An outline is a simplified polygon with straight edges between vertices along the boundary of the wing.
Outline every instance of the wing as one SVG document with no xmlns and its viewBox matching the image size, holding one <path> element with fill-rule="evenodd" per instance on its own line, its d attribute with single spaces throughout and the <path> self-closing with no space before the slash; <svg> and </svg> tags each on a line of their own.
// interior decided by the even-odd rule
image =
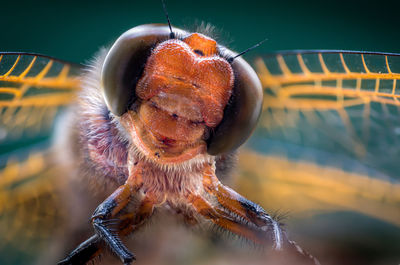
<svg viewBox="0 0 400 265">
<path fill-rule="evenodd" d="M 50 132 L 55 118 L 61 109 L 72 101 L 80 87 L 80 82 L 78 76 L 82 66 L 61 61 L 53 58 L 40 55 L 23 53 L 0 53 L 0 143 L 2 147 L 2 153 L 13 149 L 17 141 L 19 145 L 25 145 L 26 142 L 38 137 L 43 137 Z"/>
<path fill-rule="evenodd" d="M 58 175 L 57 166 L 51 162 L 51 157 L 46 150 L 50 145 L 50 137 L 55 119 L 67 105 L 71 103 L 80 87 L 79 74 L 82 67 L 49 57 L 35 54 L 19 53 L 0 53 L 0 221 L 0 264 L 32 264 L 40 249 L 49 249 L 49 238 L 56 233 L 58 228 L 62 226 L 62 210 L 60 206 L 59 189 L 63 184 L 61 180 L 54 177 Z"/>
<path fill-rule="evenodd" d="M 53 236 L 62 232 L 64 211 L 61 200 L 60 192 L 64 184 L 61 179 L 57 179 L 56 176 L 60 176 L 57 166 L 49 163 L 50 159 L 48 152 L 35 152 L 29 153 L 29 150 L 25 150 L 26 159 L 12 158 L 8 160 L 6 166 L 0 170 L 0 264 L 33 264 L 37 258 L 43 254 L 43 250 L 51 251 L 51 247 L 50 242 Z"/>
<path fill-rule="evenodd" d="M 344 260 L 333 256 L 342 253 L 355 262 L 369 262 L 367 252 L 374 252 L 381 263 L 386 257 L 388 262 L 398 258 L 399 248 L 387 243 L 400 240 L 400 179 L 399 175 L 400 133 L 400 55 L 385 53 L 338 51 L 292 51 L 270 54 L 257 59 L 255 65 L 264 89 L 264 105 L 259 125 L 247 146 L 248 150 L 243 151 L 239 161 L 241 173 L 237 184 L 243 192 L 270 209 L 290 212 L 290 218 L 304 224 L 297 232 L 305 241 L 312 242 L 311 249 L 325 248 L 325 252 L 315 254 L 340 263 Z"/>
<path fill-rule="evenodd" d="M 400 153 L 398 146 L 400 139 L 399 99 L 400 91 L 400 56 L 395 54 L 348 52 L 327 51 L 323 52 L 299 52 L 282 53 L 266 57 L 257 61 L 257 67 L 265 89 L 263 112 L 261 122 L 263 137 L 317 149 L 330 153 L 345 155 L 360 161 L 369 167 L 384 173 L 395 181 L 399 177 L 392 173 L 400 169 L 397 159 Z"/>
<path fill-rule="evenodd" d="M 312 163 L 319 167 L 329 167 L 365 177 L 367 181 L 383 181 L 388 188 L 366 188 L 361 180 L 355 182 L 350 176 L 343 186 L 355 186 L 360 185 L 359 189 L 369 190 L 370 199 L 383 200 L 393 203 L 393 210 L 399 210 L 400 199 L 398 190 L 400 183 L 399 171 L 400 113 L 400 55 L 385 53 L 338 51 L 292 51 L 272 54 L 256 59 L 256 67 L 264 88 L 264 104 L 259 126 L 254 136 L 247 145 L 265 156 L 279 156 L 294 162 Z M 393 211 L 397 213 L 392 219 L 399 225 L 400 211 Z M 339 204 L 337 197 L 332 195 L 330 200 L 331 205 Z M 385 190 L 386 196 L 371 195 L 381 189 Z M 377 210 L 374 216 L 386 216 Z M 324 176 L 323 180 L 327 181 L 330 176 Z M 314 185 L 320 182 L 309 180 Z M 327 185 L 327 191 L 334 191 Z M 343 189 L 336 189 L 338 195 Z M 298 176 L 303 181 L 308 178 Z"/>
</svg>

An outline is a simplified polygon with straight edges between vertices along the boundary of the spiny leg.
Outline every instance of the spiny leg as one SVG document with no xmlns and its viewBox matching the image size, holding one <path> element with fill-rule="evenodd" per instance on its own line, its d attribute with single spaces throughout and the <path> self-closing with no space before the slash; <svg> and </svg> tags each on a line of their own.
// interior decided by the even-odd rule
<svg viewBox="0 0 400 265">
<path fill-rule="evenodd" d="M 129 213 L 122 215 L 118 216 L 118 220 L 114 223 L 118 223 L 118 236 L 124 236 L 129 234 L 142 225 L 151 215 L 153 211 L 155 202 L 156 202 L 155 197 L 150 194 L 146 194 L 146 195 L 141 202 L 140 205 L 135 213 Z M 58 263 L 58 265 L 82 265 L 86 264 L 90 261 L 99 256 L 100 256 L 105 246 L 104 241 L 96 234 L 91 237 L 82 243 L 75 249 L 63 260 Z"/>
<path fill-rule="evenodd" d="M 128 250 L 122 242 L 118 234 L 114 231 L 116 227 L 113 227 L 115 223 L 120 222 L 120 220 L 117 216 L 120 211 L 126 207 L 130 200 L 131 196 L 131 190 L 129 185 L 125 184 L 121 186 L 110 196 L 102 203 L 98 206 L 94 213 L 92 217 L 92 224 L 96 233 L 111 249 L 121 260 L 125 264 L 130 264 L 135 258 L 133 254 Z"/>
<path fill-rule="evenodd" d="M 102 248 L 100 247 L 101 242 L 100 238 L 96 235 L 94 235 L 82 243 L 75 249 L 64 259 L 62 261 L 58 262 L 58 265 L 83 265 L 87 263 L 89 261 L 93 259 L 100 254 Z"/>
<path fill-rule="evenodd" d="M 135 258 L 123 244 L 120 239 L 121 234 L 117 233 L 119 229 L 116 232 L 116 225 L 122 224 L 126 225 L 132 223 L 133 219 L 125 216 L 119 216 L 120 211 L 126 207 L 131 197 L 129 185 L 125 184 L 116 189 L 105 201 L 102 202 L 96 209 L 92 217 L 92 223 L 96 234 L 81 244 L 75 249 L 63 260 L 58 263 L 58 265 L 70 265 L 85 264 L 100 254 L 103 247 L 101 242 L 105 242 L 111 249 L 125 264 L 129 264 Z"/>
<path fill-rule="evenodd" d="M 293 241 L 289 240 L 286 234 L 282 229 L 280 224 L 270 216 L 266 212 L 263 208 L 240 195 L 233 190 L 221 184 L 215 174 L 212 165 L 205 167 L 203 179 L 203 185 L 206 195 L 193 194 L 189 194 L 188 199 L 197 212 L 217 225 L 234 233 L 244 237 L 258 244 L 264 245 L 268 245 L 272 244 L 275 250 L 282 250 L 292 253 L 308 263 L 319 264 L 318 260 L 303 250 Z"/>
<path fill-rule="evenodd" d="M 89 261 L 102 250 L 101 241 L 104 241 L 121 260 L 125 264 L 129 264 L 135 259 L 133 254 L 127 249 L 120 239 L 120 236 L 124 236 L 130 233 L 136 228 L 142 224 L 150 217 L 153 212 L 154 207 L 160 200 L 154 194 L 148 193 L 140 200 L 140 204 L 135 213 L 122 214 L 121 211 L 127 206 L 131 199 L 133 194 L 137 193 L 142 186 L 141 166 L 137 165 L 135 170 L 127 180 L 125 184 L 121 186 L 116 190 L 102 203 L 96 209 L 92 217 L 92 223 L 95 230 L 96 234 L 84 242 L 62 261 L 58 264 L 77 264 L 73 261 L 78 261 L 84 264 Z"/>
</svg>

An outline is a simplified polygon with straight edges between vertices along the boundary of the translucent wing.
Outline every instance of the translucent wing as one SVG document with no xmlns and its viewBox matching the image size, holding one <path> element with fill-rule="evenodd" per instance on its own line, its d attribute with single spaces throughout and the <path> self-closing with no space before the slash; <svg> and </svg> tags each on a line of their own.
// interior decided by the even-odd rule
<svg viewBox="0 0 400 265">
<path fill-rule="evenodd" d="M 388 186 L 398 190 L 400 164 L 398 160 L 400 153 L 400 121 L 399 117 L 400 111 L 400 55 L 384 53 L 370 53 L 342 51 L 289 51 L 269 55 L 257 59 L 256 67 L 264 88 L 264 105 L 259 127 L 248 146 L 266 155 L 280 155 L 294 161 L 312 162 L 324 167 L 328 166 L 341 169 L 348 172 L 364 175 L 368 178 L 377 178 L 388 183 Z M 394 206 L 399 207 L 400 199 L 395 196 L 387 199 L 394 202 Z M 349 180 L 348 186 L 356 185 Z M 387 194 L 399 194 L 387 191 Z M 400 220 L 398 214 L 395 219 Z"/>
<path fill-rule="evenodd" d="M 265 90 L 263 113 L 261 124 L 263 137 L 275 140 L 316 149 L 339 155 L 343 154 L 363 162 L 367 166 L 378 170 L 394 179 L 400 178 L 392 173 L 400 169 L 400 164 L 396 162 L 400 152 L 398 145 L 400 138 L 399 100 L 400 90 L 400 56 L 395 54 L 328 51 L 294 52 L 280 53 L 258 59 L 256 65 Z"/>
<path fill-rule="evenodd" d="M 2 153 L 10 150 L 16 141 L 21 145 L 33 138 L 48 134 L 53 124 L 54 119 L 62 107 L 70 103 L 80 86 L 79 80 L 77 76 L 80 72 L 81 66 L 61 61 L 53 58 L 40 55 L 21 53 L 0 53 L 0 143 L 2 146 Z"/>
<path fill-rule="evenodd" d="M 39 254 L 43 255 L 43 249 L 51 253 L 50 239 L 57 234 L 62 232 L 64 211 L 59 193 L 63 185 L 63 179 L 57 179 L 56 177 L 61 175 L 56 166 L 48 162 L 52 160 L 46 152 L 35 152 L 29 153 L 29 150 L 24 150 L 26 157 L 19 159 L 15 157 L 9 159 L 4 167 L 0 171 L 0 264 L 34 264 Z"/>
<path fill-rule="evenodd" d="M 321 258 L 321 263 L 330 259 L 336 262 L 351 260 L 356 263 L 373 263 L 368 253 L 379 261 L 391 262 L 399 258 L 399 248 L 389 243 L 400 241 L 400 179 L 399 175 L 400 135 L 400 58 L 399 54 L 337 51 L 289 51 L 267 55 L 257 59 L 255 65 L 264 89 L 264 104 L 259 126 L 246 146 L 251 150 L 243 151 L 239 161 L 241 170 L 237 185 L 242 191 L 269 209 L 289 212 L 291 221 L 299 218 L 303 226 L 297 232 L 312 244 L 311 249 L 325 248 L 325 252 L 313 253 Z M 331 255 L 343 255 L 348 258 L 342 259 Z"/>
<path fill-rule="evenodd" d="M 0 243 L 0 264 L 33 264 L 40 248 L 51 252 L 48 239 L 55 234 L 62 225 L 62 210 L 60 206 L 59 189 L 63 184 L 61 179 L 55 178 L 60 175 L 46 150 L 50 145 L 49 137 L 51 133 L 55 119 L 65 106 L 71 103 L 80 87 L 79 75 L 82 66 L 61 61 L 53 58 L 40 55 L 23 53 L 0 53 Z"/>
</svg>

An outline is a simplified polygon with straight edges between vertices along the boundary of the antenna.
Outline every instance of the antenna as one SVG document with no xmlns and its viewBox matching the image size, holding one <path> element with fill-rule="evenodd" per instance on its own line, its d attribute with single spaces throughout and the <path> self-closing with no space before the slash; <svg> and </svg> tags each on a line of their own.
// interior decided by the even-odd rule
<svg viewBox="0 0 400 265">
<path fill-rule="evenodd" d="M 268 40 L 266 39 L 263 40 L 251 47 L 246 49 L 246 50 L 243 51 L 236 55 L 236 56 L 228 58 L 227 61 L 230 63 L 232 63 L 236 58 L 241 56 L 250 51 L 256 48 L 266 41 Z"/>
<path fill-rule="evenodd" d="M 165 4 L 164 0 L 161 0 L 163 6 L 164 12 L 166 16 L 168 23 L 168 24 L 170 31 L 170 38 L 173 39 L 175 38 L 175 34 L 172 30 L 172 29 L 169 17 Z"/>
</svg>

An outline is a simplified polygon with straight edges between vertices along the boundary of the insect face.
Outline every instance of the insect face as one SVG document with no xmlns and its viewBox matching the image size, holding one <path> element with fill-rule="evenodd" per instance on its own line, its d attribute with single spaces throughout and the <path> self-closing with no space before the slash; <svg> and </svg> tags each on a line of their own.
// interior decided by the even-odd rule
<svg viewBox="0 0 400 265">
<path fill-rule="evenodd" d="M 207 148 L 212 155 L 231 151 L 239 146 L 249 135 L 254 127 L 261 109 L 262 94 L 260 84 L 257 77 L 252 79 L 247 77 L 256 74 L 243 60 L 231 61 L 233 53 L 218 45 L 216 41 L 199 33 L 189 33 L 177 30 L 180 38 L 168 39 L 169 33 L 167 26 L 155 25 L 145 25 L 134 28 L 121 36 L 110 50 L 103 67 L 102 76 L 104 94 L 110 110 L 117 116 L 121 116 L 121 121 L 134 143 L 143 155 L 162 164 L 170 164 L 189 160 L 197 156 L 206 154 Z M 228 132 L 233 129 L 239 132 L 230 137 L 214 137 Z M 225 147 L 220 148 L 221 142 L 225 143 Z M 139 56 L 147 58 L 144 62 Z"/>
<path fill-rule="evenodd" d="M 199 34 L 193 34 L 182 40 L 168 40 L 157 45 L 148 59 L 143 74 L 136 87 L 136 94 L 141 102 L 137 112 L 131 111 L 123 115 L 131 115 L 133 122 L 130 126 L 125 123 L 137 146 L 144 147 L 146 156 L 158 158 L 163 162 L 171 160 L 175 161 L 186 160 L 204 152 L 207 147 L 203 137 L 209 128 L 215 128 L 222 119 L 224 109 L 231 95 L 233 86 L 233 72 L 229 63 L 224 59 L 217 56 L 216 42 Z"/>
</svg>

